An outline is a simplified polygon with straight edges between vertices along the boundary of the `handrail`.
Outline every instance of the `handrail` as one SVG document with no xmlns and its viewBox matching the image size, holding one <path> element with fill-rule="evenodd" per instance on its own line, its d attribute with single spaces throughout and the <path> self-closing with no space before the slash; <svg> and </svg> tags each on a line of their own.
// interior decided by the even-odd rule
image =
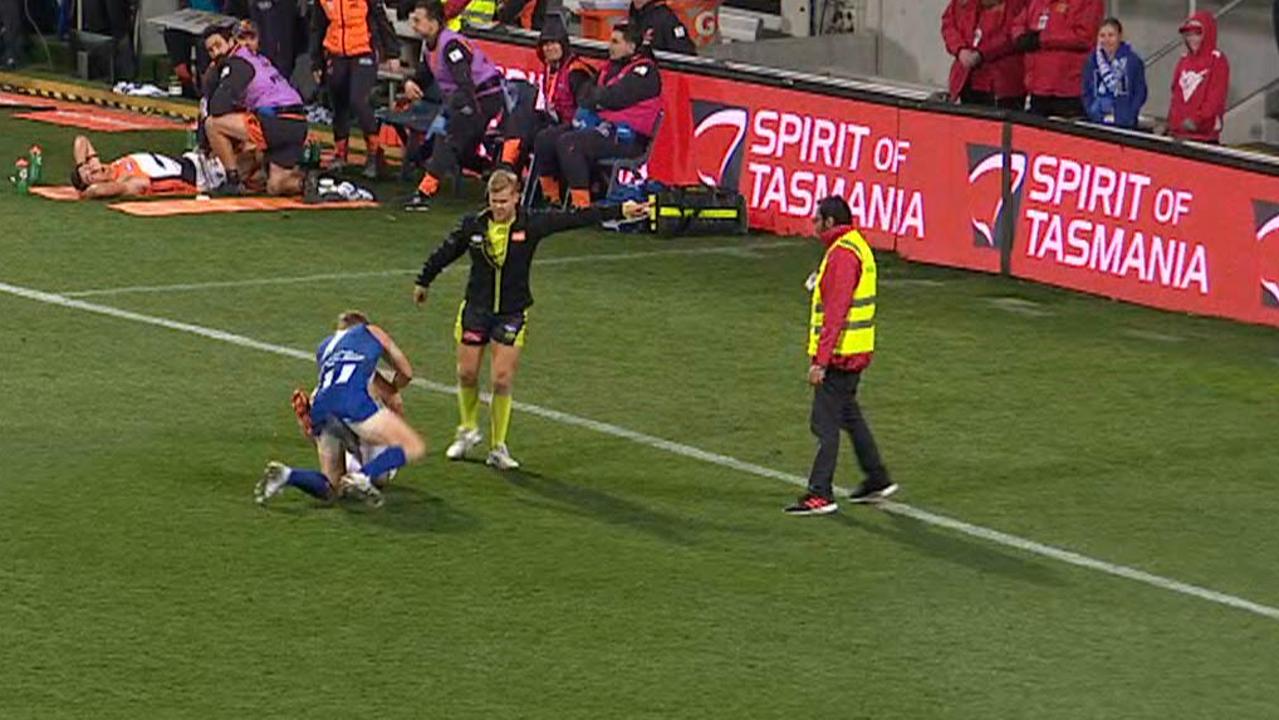
<svg viewBox="0 0 1279 720">
<path fill-rule="evenodd" d="M 1149 55 L 1145 62 L 1148 68 L 1156 64 L 1183 44 L 1182 40 L 1178 39 L 1170 42 Z M 1232 0 L 1215 13 L 1214 17 L 1218 19 L 1228 14 L 1240 6 L 1244 4 L 1245 0 Z"/>
<path fill-rule="evenodd" d="M 1264 85 L 1250 93 L 1241 99 L 1228 105 L 1226 112 L 1227 113 L 1239 107 L 1260 95 L 1268 93 L 1272 91 L 1279 90 L 1279 77 L 1276 77 Z"/>
</svg>

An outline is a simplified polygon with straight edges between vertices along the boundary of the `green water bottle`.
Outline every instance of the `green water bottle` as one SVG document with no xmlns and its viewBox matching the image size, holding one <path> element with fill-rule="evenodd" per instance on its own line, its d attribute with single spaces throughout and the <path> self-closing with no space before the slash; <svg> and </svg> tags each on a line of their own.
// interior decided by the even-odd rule
<svg viewBox="0 0 1279 720">
<path fill-rule="evenodd" d="M 25 158 L 18 158 L 15 163 L 15 172 L 13 181 L 19 194 L 25 194 L 29 193 L 30 183 L 29 161 Z"/>
<path fill-rule="evenodd" d="M 38 145 L 34 145 L 29 150 L 28 161 L 29 185 L 33 186 L 41 183 L 43 176 L 43 165 L 42 148 Z"/>
<path fill-rule="evenodd" d="M 198 145 L 198 132 L 196 123 L 193 123 L 187 127 L 186 140 L 186 151 L 194 151 Z"/>
<path fill-rule="evenodd" d="M 320 144 L 315 140 L 308 140 L 304 148 L 303 163 L 304 167 L 312 168 L 320 166 L 321 152 Z"/>
</svg>

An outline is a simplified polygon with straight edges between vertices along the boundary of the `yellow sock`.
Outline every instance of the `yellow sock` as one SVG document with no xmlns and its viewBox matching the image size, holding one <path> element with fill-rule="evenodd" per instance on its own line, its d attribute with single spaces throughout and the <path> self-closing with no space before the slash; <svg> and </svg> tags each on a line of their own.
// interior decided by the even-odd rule
<svg viewBox="0 0 1279 720">
<path fill-rule="evenodd" d="M 473 430 L 478 429 L 479 411 L 479 390 L 477 386 L 468 387 L 459 385 L 458 390 L 458 397 L 460 416 L 460 426 L 466 429 Z"/>
<path fill-rule="evenodd" d="M 491 446 L 505 445 L 510 423 L 512 411 L 512 397 L 508 395 L 493 395 L 490 408 L 491 420 Z"/>
</svg>

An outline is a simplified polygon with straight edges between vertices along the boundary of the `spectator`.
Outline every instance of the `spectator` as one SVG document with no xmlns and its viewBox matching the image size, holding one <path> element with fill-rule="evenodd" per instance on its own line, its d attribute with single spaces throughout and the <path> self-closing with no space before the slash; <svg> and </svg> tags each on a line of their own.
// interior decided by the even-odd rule
<svg viewBox="0 0 1279 720">
<path fill-rule="evenodd" d="M 464 23 L 470 25 L 484 25 L 492 23 L 497 9 L 497 0 L 446 0 L 444 4 L 446 25 L 447 29 L 460 31 Z"/>
<path fill-rule="evenodd" d="M 382 161 L 379 134 L 379 125 L 370 102 L 370 94 L 376 81 L 379 58 L 398 63 L 399 41 L 386 15 L 382 0 L 319 0 L 312 12 L 310 55 L 312 70 L 317 83 L 325 82 L 333 107 L 334 158 L 328 169 L 335 171 L 345 166 L 348 157 L 351 114 L 355 114 L 364 137 L 366 148 L 365 178 L 375 179 L 379 174 Z"/>
<path fill-rule="evenodd" d="M 1193 14 L 1181 25 L 1180 32 L 1187 49 L 1174 71 L 1168 123 L 1169 133 L 1175 138 L 1210 143 L 1219 143 L 1228 92 L 1230 70 L 1227 58 L 1217 47 L 1217 23 L 1211 12 L 1201 11 Z"/>
<path fill-rule="evenodd" d="M 1140 111 L 1147 98 L 1144 62 L 1123 39 L 1123 24 L 1114 17 L 1104 20 L 1099 32 L 1097 48 L 1090 55 L 1084 72 L 1083 95 L 1087 118 L 1093 122 L 1118 127 L 1133 129 L 1137 127 Z"/>
<path fill-rule="evenodd" d="M 503 0 L 498 7 L 495 19 L 499 23 L 523 28 L 529 30 L 540 30 L 545 26 L 547 0 Z"/>
<path fill-rule="evenodd" d="M 23 0 L 0 0 L 0 26 L 4 31 L 0 37 L 0 69 L 9 70 L 15 69 L 22 56 L 23 28 Z"/>
<path fill-rule="evenodd" d="M 292 79 L 297 53 L 295 42 L 301 21 L 297 0 L 253 0 L 249 5 L 250 18 L 257 27 L 260 53 L 272 63 L 285 79 Z"/>
<path fill-rule="evenodd" d="M 686 28 L 676 13 L 670 9 L 665 0 L 633 0 L 629 10 L 628 24 L 637 30 L 644 47 L 654 50 L 693 55 L 697 55 L 697 50 Z"/>
<path fill-rule="evenodd" d="M 1081 94 L 1083 69 L 1087 55 L 1093 48 L 1104 14 L 1103 0 L 1030 0 L 1014 23 L 1017 48 L 1025 53 L 1025 83 L 1030 96 L 1030 112 L 1038 115 L 1077 118 L 1084 116 Z"/>
<path fill-rule="evenodd" d="M 592 170 L 600 160 L 640 156 L 652 140 L 662 108 L 660 72 L 650 53 L 643 51 L 639 29 L 629 25 L 619 25 L 614 28 L 609 46 L 609 62 L 595 85 L 583 90 L 574 130 L 563 133 L 558 139 L 553 157 L 537 157 L 541 186 L 549 201 L 557 202 L 561 175 L 569 188 L 573 206 L 581 209 L 591 205 L 590 183 Z"/>
<path fill-rule="evenodd" d="M 1013 110 L 1023 110 L 1025 106 L 1025 92 L 1023 58 L 1013 47 L 1012 24 L 1027 0 L 951 0 L 942 16 L 942 34 L 947 50 L 955 59 L 950 72 L 949 92 L 952 101 L 965 104 L 988 105 Z"/>
</svg>

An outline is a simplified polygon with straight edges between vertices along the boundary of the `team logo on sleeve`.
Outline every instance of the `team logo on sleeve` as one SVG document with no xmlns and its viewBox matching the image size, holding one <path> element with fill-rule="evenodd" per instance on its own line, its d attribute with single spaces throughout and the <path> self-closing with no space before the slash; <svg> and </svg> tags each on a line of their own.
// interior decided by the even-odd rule
<svg viewBox="0 0 1279 720">
<path fill-rule="evenodd" d="M 694 125 L 693 141 L 692 145 L 694 166 L 701 183 L 730 188 L 738 188 L 745 152 L 745 143 L 749 121 L 749 111 L 743 107 L 728 105 L 720 102 L 694 99 L 692 104 Z"/>
<path fill-rule="evenodd" d="M 1260 269 L 1261 300 L 1264 307 L 1279 310 L 1279 204 L 1273 202 L 1254 200 L 1253 205 L 1256 224 L 1256 239 L 1260 245 L 1261 256 Z"/>
<path fill-rule="evenodd" d="M 1012 239 L 999 237 L 1000 227 L 1012 228 L 1019 211 L 1027 166 L 1027 159 L 1025 153 L 1013 152 L 1006 156 L 1001 147 L 969 144 L 967 148 L 969 175 L 969 202 L 972 213 L 971 223 L 973 230 L 974 244 L 979 247 L 997 249 L 1001 247 L 1001 240 L 1006 241 Z M 1009 185 L 1011 202 L 1005 205 L 1003 194 L 1003 180 L 1005 171 L 1011 173 Z M 1005 157 L 1009 160 L 1005 168 Z"/>
</svg>

